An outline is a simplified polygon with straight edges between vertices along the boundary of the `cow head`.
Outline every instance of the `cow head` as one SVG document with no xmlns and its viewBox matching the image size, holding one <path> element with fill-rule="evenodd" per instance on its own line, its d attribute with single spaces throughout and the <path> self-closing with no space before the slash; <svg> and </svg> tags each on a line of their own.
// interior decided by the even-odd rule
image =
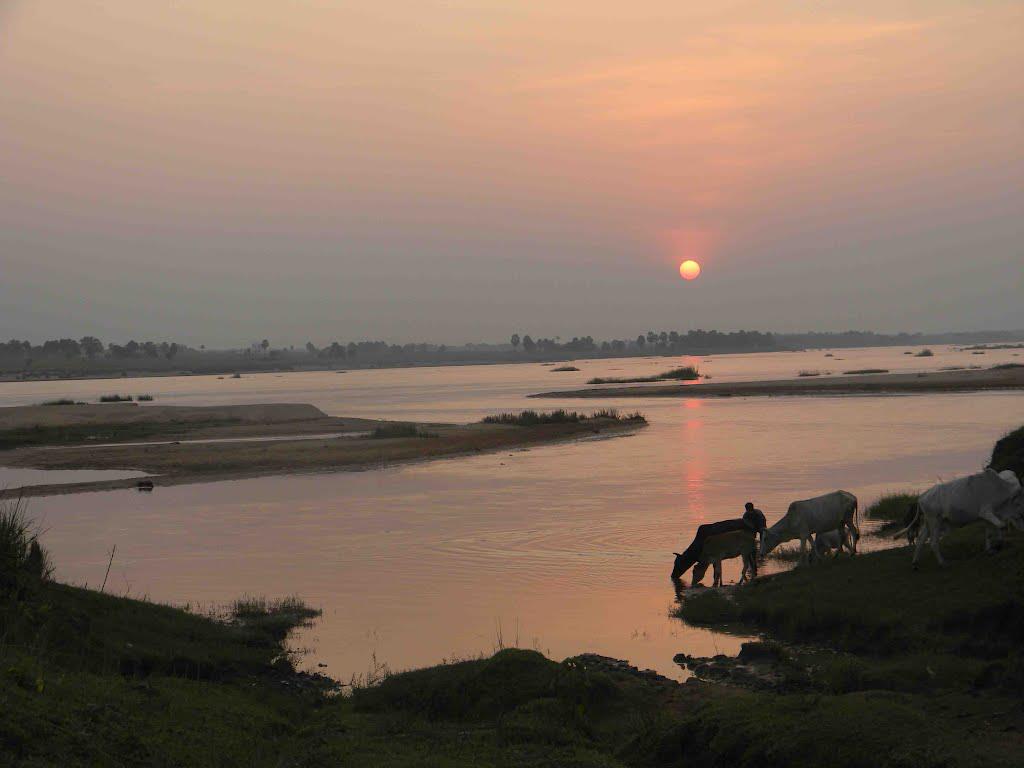
<svg viewBox="0 0 1024 768">
<path fill-rule="evenodd" d="M 671 579 L 674 581 L 678 581 L 681 577 L 684 571 L 683 564 L 683 555 L 680 553 L 672 552 L 675 556 L 674 565 L 671 574 Z"/>
<path fill-rule="evenodd" d="M 760 548 L 759 555 L 763 558 L 778 546 L 781 542 L 781 537 L 778 533 L 774 533 L 772 529 L 768 528 L 762 532 L 761 537 Z"/>
</svg>

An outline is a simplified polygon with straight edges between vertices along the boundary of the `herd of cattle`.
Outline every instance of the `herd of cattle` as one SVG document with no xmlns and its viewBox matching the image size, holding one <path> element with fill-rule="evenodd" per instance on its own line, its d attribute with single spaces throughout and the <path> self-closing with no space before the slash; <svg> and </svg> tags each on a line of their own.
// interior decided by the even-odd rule
<svg viewBox="0 0 1024 768">
<path fill-rule="evenodd" d="M 815 498 L 792 502 L 782 519 L 762 532 L 759 551 L 754 530 L 734 531 L 707 538 L 701 551 L 698 565 L 694 567 L 693 584 L 699 583 L 709 565 L 714 566 L 714 586 L 721 586 L 722 560 L 740 557 L 744 563 L 740 583 L 757 576 L 757 558 L 766 556 L 783 542 L 800 539 L 800 563 L 806 563 L 834 551 L 837 556 L 843 549 L 855 555 L 859 538 L 857 497 L 847 491 L 839 490 Z M 1009 526 L 1024 531 L 1024 495 L 1020 481 L 1014 472 L 988 469 L 973 475 L 938 484 L 921 494 L 908 511 L 903 528 L 893 538 L 905 537 L 915 547 L 911 564 L 916 568 L 925 545 L 930 544 L 938 563 L 945 566 L 939 543 L 947 531 L 981 521 L 985 527 L 985 550 L 990 551 Z"/>
</svg>

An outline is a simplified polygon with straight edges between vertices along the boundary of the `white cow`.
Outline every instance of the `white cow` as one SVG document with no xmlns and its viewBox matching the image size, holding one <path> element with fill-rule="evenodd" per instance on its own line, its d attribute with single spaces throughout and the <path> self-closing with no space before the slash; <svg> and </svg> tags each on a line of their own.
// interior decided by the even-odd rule
<svg viewBox="0 0 1024 768">
<path fill-rule="evenodd" d="M 981 520 L 986 524 L 986 551 L 991 551 L 993 539 L 1000 539 L 1007 523 L 1024 530 L 1024 511 L 1021 507 L 1022 496 L 1020 482 L 1012 471 L 997 472 L 991 468 L 981 472 L 934 486 L 919 496 L 913 518 L 907 527 L 895 536 L 917 530 L 916 543 L 912 564 L 916 567 L 925 544 L 930 543 L 939 566 L 945 565 L 939 546 L 941 539 L 949 529 L 965 526 Z"/>
<path fill-rule="evenodd" d="M 765 556 L 781 543 L 797 538 L 801 540 L 800 562 L 807 562 L 807 546 L 813 535 L 838 530 L 843 543 L 852 554 L 856 554 L 856 543 L 860 535 L 856 522 L 858 506 L 857 498 L 851 493 L 840 490 L 814 498 L 793 502 L 782 519 L 762 534 L 760 555 Z"/>
</svg>

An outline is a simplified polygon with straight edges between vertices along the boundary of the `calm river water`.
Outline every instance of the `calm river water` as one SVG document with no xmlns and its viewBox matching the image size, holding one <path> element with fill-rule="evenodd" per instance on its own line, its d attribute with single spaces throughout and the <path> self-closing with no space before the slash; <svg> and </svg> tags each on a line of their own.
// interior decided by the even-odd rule
<svg viewBox="0 0 1024 768">
<path fill-rule="evenodd" d="M 679 678 L 672 655 L 735 652 L 741 639 L 690 628 L 667 616 L 675 596 L 668 578 L 673 550 L 684 547 L 699 523 L 740 515 L 744 501 L 753 500 L 774 523 L 792 500 L 840 488 L 855 492 L 865 505 L 886 490 L 922 487 L 982 467 L 996 438 L 1024 421 L 1024 394 L 1008 393 L 867 397 L 590 400 L 561 402 L 525 399 L 529 393 L 583 384 L 589 376 L 647 374 L 693 362 L 716 381 L 791 377 L 801 369 L 841 370 L 870 367 L 917 370 L 1013 360 L 1012 350 L 976 355 L 936 346 L 934 358 L 915 358 L 896 348 L 790 353 L 578 362 L 580 373 L 556 373 L 538 364 L 247 375 L 242 378 L 192 377 L 0 384 L 0 405 L 25 404 L 63 396 L 92 400 L 109 391 L 154 394 L 158 403 L 309 402 L 332 414 L 441 421 L 471 421 L 498 410 L 563 406 L 587 410 L 608 405 L 646 413 L 651 425 L 633 435 L 357 473 L 288 476 L 165 488 L 148 495 L 125 491 L 32 499 L 29 510 L 42 521 L 60 579 L 96 586 L 102 580 L 110 548 L 118 546 L 108 588 L 163 601 L 208 605 L 223 603 L 243 594 L 298 595 L 324 610 L 323 620 L 298 639 L 330 674 L 344 680 L 367 671 L 374 659 L 398 670 L 491 651 L 499 643 L 536 647 L 558 658 L 585 651 L 602 652 Z M 733 565 L 726 580 L 739 577 Z"/>
</svg>

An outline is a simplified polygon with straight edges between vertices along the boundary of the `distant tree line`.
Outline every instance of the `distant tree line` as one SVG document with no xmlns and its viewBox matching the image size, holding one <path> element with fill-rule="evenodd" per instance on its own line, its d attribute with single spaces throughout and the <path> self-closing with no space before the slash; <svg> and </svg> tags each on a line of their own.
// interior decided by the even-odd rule
<svg viewBox="0 0 1024 768">
<path fill-rule="evenodd" d="M 183 348 L 176 343 L 145 341 L 140 343 L 132 340 L 123 345 L 113 344 L 105 345 L 101 340 L 93 336 L 85 336 L 80 339 L 66 338 L 48 340 L 38 345 L 34 345 L 30 342 L 13 339 L 7 342 L 0 342 L 0 358 L 26 360 L 51 360 L 55 359 L 72 360 L 83 358 L 90 360 L 103 356 L 115 359 L 139 359 L 144 358 L 173 360 Z"/>
<path fill-rule="evenodd" d="M 570 339 L 513 333 L 506 343 L 453 345 L 424 343 L 396 344 L 373 340 L 351 341 L 333 340 L 318 344 L 310 341 L 301 347 L 289 346 L 274 347 L 266 337 L 245 347 L 232 349 L 207 349 L 202 344 L 197 348 L 174 342 L 131 340 L 124 344 L 106 343 L 94 336 L 52 339 L 39 344 L 15 339 L 0 343 L 0 369 L 29 377 L 83 375 L 99 371 L 119 372 L 156 370 L 207 373 L 237 370 L 277 370 L 308 366 L 369 367 L 486 362 L 543 361 L 569 358 L 757 352 L 817 348 L 868 346 L 988 343 L 1019 340 L 1024 333 L 1011 331 L 934 334 L 883 334 L 867 331 L 785 333 L 691 329 L 686 331 L 647 331 L 632 338 L 596 340 L 591 336 L 575 336 Z"/>
</svg>

